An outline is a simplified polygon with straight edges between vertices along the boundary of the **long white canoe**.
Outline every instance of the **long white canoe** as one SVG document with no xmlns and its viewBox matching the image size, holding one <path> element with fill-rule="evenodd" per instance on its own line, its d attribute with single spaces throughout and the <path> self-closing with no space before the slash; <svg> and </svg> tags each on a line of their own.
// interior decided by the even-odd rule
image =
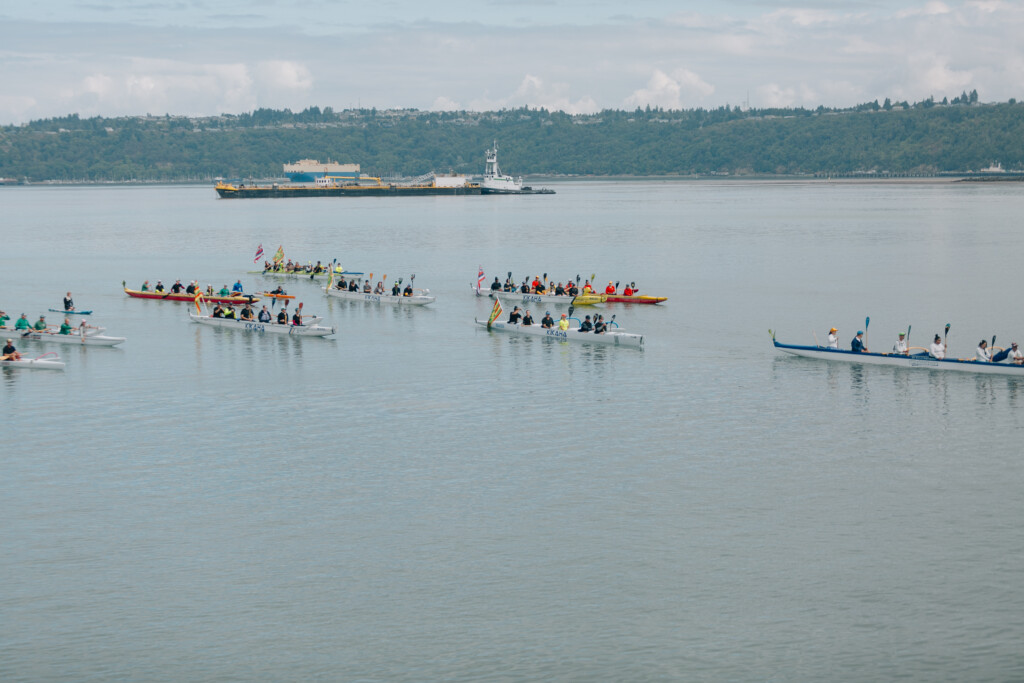
<svg viewBox="0 0 1024 683">
<path fill-rule="evenodd" d="M 429 294 L 429 290 L 419 290 L 424 293 L 410 296 L 397 296 L 385 294 L 379 294 L 347 291 L 338 289 L 334 287 L 328 288 L 323 288 L 328 296 L 351 301 L 363 301 L 372 303 L 394 305 L 419 306 L 430 304 L 436 301 L 436 297 Z"/>
<path fill-rule="evenodd" d="M 29 369 L 40 369 L 63 370 L 65 367 L 65 363 L 61 361 L 59 357 L 51 352 L 40 357 L 36 358 L 23 358 L 19 360 L 0 360 L 0 367 L 7 367 Z"/>
<path fill-rule="evenodd" d="M 624 332 L 616 330 L 598 334 L 590 332 L 582 332 L 576 327 L 562 332 L 558 327 L 550 328 L 544 328 L 537 324 L 525 326 L 518 323 L 496 321 L 491 324 L 490 329 L 498 331 L 523 335 L 536 336 L 562 341 L 581 342 L 585 343 L 628 347 L 642 349 L 644 341 L 643 335 Z M 487 327 L 487 321 L 476 319 L 475 323 Z"/>
<path fill-rule="evenodd" d="M 323 319 L 318 317 L 311 318 L 307 324 L 297 326 L 289 324 L 265 323 L 254 321 L 248 321 L 224 318 L 215 318 L 211 316 L 190 313 L 190 318 L 194 322 L 209 326 L 233 329 L 261 334 L 278 334 L 283 335 L 321 337 L 336 333 L 336 328 L 317 325 Z"/>
<path fill-rule="evenodd" d="M 982 362 L 971 359 L 937 359 L 925 354 L 906 355 L 868 352 L 861 353 L 818 346 L 806 346 L 782 344 L 776 341 L 773 335 L 772 340 L 776 350 L 787 354 L 835 362 L 890 366 L 907 368 L 965 372 L 984 374 L 996 374 L 1024 376 L 1024 366 L 1000 363 Z"/>
<path fill-rule="evenodd" d="M 127 338 L 106 336 L 96 333 L 82 335 L 76 331 L 70 334 L 62 334 L 51 331 L 34 331 L 27 333 L 22 333 L 20 338 L 45 343 L 52 343 L 70 345 L 113 346 L 124 342 Z"/>
</svg>

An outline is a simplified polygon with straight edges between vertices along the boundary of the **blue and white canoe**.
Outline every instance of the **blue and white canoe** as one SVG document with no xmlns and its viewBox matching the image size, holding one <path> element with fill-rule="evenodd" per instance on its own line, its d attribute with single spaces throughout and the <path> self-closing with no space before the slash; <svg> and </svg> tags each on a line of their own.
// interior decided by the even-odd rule
<svg viewBox="0 0 1024 683">
<path fill-rule="evenodd" d="M 344 290 L 340 290 L 335 287 L 325 287 L 324 290 L 327 295 L 336 298 L 354 301 L 361 301 L 378 304 L 410 306 L 421 306 L 435 302 L 437 297 L 430 295 L 429 290 L 414 290 L 413 295 L 409 296 L 355 292 Z"/>
<path fill-rule="evenodd" d="M 936 359 L 925 353 L 908 355 L 868 352 L 856 352 L 819 346 L 807 346 L 783 344 L 776 341 L 773 332 L 772 339 L 775 350 L 788 354 L 827 361 L 933 370 L 967 372 L 981 374 L 995 374 L 1024 376 L 1024 366 L 1011 364 L 982 362 L 972 359 Z"/>
<path fill-rule="evenodd" d="M 491 330 L 516 334 L 541 337 L 563 342 L 578 342 L 603 345 L 619 346 L 642 349 L 644 340 L 642 335 L 620 331 L 616 328 L 601 334 L 595 334 L 591 332 L 581 332 L 578 327 L 563 331 L 557 327 L 551 328 L 544 328 L 537 324 L 524 326 L 524 324 L 495 321 L 490 326 Z M 476 323 L 487 328 L 487 320 L 475 319 Z"/>
<path fill-rule="evenodd" d="M 92 315 L 93 311 L 91 310 L 71 310 L 57 309 L 49 308 L 48 311 L 51 312 L 60 313 L 66 315 L 81 315 L 85 316 Z"/>
<path fill-rule="evenodd" d="M 239 319 L 217 318 L 207 315 L 198 315 L 190 312 L 190 318 L 193 322 L 209 326 L 225 328 L 260 334 L 270 334 L 298 336 L 322 337 L 336 333 L 336 329 L 332 327 L 321 326 L 318 324 L 323 318 L 315 317 L 304 320 L 304 324 L 300 326 L 270 322 L 247 321 Z"/>
</svg>

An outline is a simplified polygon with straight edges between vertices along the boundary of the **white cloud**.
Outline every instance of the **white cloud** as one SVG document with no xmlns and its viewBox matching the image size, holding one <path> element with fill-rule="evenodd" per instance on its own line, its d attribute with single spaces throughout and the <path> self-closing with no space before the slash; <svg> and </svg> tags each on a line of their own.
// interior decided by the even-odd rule
<svg viewBox="0 0 1024 683">
<path fill-rule="evenodd" d="M 449 98 L 442 96 L 438 96 L 433 102 L 431 106 L 431 110 L 436 111 L 457 111 L 463 109 L 457 102 Z"/>
<path fill-rule="evenodd" d="M 628 109 L 650 106 L 677 109 L 691 107 L 713 93 L 715 88 L 695 73 L 685 68 L 675 69 L 670 76 L 659 69 L 655 70 L 647 83 L 647 87 L 636 90 L 623 101 L 623 106 Z"/>
</svg>

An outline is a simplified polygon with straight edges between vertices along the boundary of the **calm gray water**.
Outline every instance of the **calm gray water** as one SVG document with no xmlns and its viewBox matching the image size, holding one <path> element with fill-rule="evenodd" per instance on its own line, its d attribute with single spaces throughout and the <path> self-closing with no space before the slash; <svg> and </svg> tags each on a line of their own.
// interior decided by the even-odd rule
<svg viewBox="0 0 1024 683">
<path fill-rule="evenodd" d="M 0 680 L 382 681 L 475 680 L 1019 680 L 1024 678 L 1024 380 L 830 364 L 775 355 L 767 329 L 784 341 L 809 344 L 834 324 L 845 345 L 869 315 L 868 346 L 886 348 L 910 324 L 912 345 L 923 345 L 949 321 L 951 353 L 968 357 L 981 337 L 1024 341 L 1019 301 L 1024 189 L 1016 184 L 856 184 L 560 182 L 555 196 L 220 202 L 210 187 L 0 188 L 0 309 L 34 319 L 69 290 L 111 334 L 129 337 L 122 348 L 61 349 L 65 372 L 0 372 L 3 449 L 0 472 Z M 427 310 L 400 310 L 329 300 L 308 281 L 285 285 L 340 330 L 335 339 L 261 338 L 190 324 L 186 305 L 128 299 L 120 284 L 197 279 L 216 287 L 240 277 L 248 289 L 269 283 L 247 274 L 257 244 L 302 259 L 337 259 L 347 268 L 415 279 L 439 297 Z M 479 264 L 487 273 L 636 280 L 644 292 L 671 297 L 663 307 L 608 307 L 625 329 L 646 334 L 646 351 L 565 345 L 488 333 L 471 323 L 490 309 L 469 292 Z"/>
</svg>

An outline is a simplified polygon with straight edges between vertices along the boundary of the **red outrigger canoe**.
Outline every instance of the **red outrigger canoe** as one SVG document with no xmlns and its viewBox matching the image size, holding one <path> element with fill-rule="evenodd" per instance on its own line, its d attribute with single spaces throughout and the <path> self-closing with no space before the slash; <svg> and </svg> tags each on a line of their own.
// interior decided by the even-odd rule
<svg viewBox="0 0 1024 683">
<path fill-rule="evenodd" d="M 602 295 L 606 297 L 605 302 L 610 303 L 626 303 L 649 304 L 657 304 L 667 300 L 667 297 L 659 297 L 644 295 L 632 295 L 628 296 L 619 294 Z"/>
<path fill-rule="evenodd" d="M 146 291 L 134 290 L 126 288 L 124 290 L 127 295 L 138 298 L 187 302 L 192 302 L 196 299 L 194 294 L 187 294 L 183 292 L 179 294 L 175 294 L 169 291 L 161 292 Z M 242 305 L 259 301 L 261 297 L 254 295 L 243 295 L 223 296 L 202 294 L 202 300 L 212 303 L 225 303 Z"/>
</svg>

